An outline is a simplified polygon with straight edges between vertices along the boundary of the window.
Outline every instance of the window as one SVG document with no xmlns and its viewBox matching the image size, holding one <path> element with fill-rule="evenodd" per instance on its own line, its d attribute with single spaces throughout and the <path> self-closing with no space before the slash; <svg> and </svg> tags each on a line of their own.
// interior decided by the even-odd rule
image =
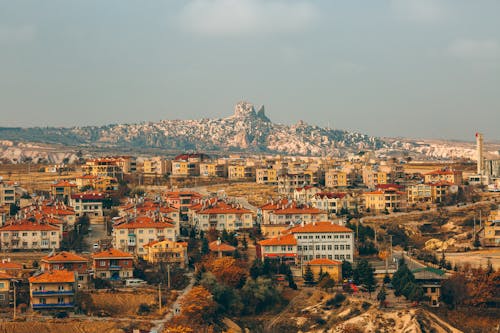
<svg viewBox="0 0 500 333">
<path fill-rule="evenodd" d="M 337 246 L 336 244 L 334 247 L 335 250 L 338 250 L 339 248 L 338 244 Z"/>
<path fill-rule="evenodd" d="M 345 245 L 345 249 L 348 250 L 350 250 L 350 245 Z"/>
<path fill-rule="evenodd" d="M 340 245 L 340 250 L 344 250 L 344 245 Z"/>
<path fill-rule="evenodd" d="M 346 259 L 351 259 L 351 255 L 347 254 L 349 255 L 346 255 Z"/>
<path fill-rule="evenodd" d="M 328 259 L 332 260 L 332 255 L 328 255 Z"/>
<path fill-rule="evenodd" d="M 99 263 L 100 266 L 102 267 L 106 266 L 106 261 L 105 260 L 101 260 Z"/>
<path fill-rule="evenodd" d="M 286 251 L 286 246 L 281 246 L 281 251 Z"/>
<path fill-rule="evenodd" d="M 5 287 L 5 283 L 4 282 L 0 282 L 0 289 L 6 288 Z"/>
<path fill-rule="evenodd" d="M 328 245 L 328 250 L 332 250 L 332 245 Z"/>
<path fill-rule="evenodd" d="M 335 255 L 334 257 L 337 261 L 339 259 L 339 255 Z"/>
<path fill-rule="evenodd" d="M 154 232 L 153 228 L 152 230 L 151 228 L 149 231 L 149 234 L 153 234 Z"/>
<path fill-rule="evenodd" d="M 56 236 L 56 232 L 51 232 L 52 237 L 53 236 Z"/>
<path fill-rule="evenodd" d="M 28 233 L 27 232 L 23 232 L 22 235 L 24 237 L 28 236 Z"/>
<path fill-rule="evenodd" d="M 83 281 L 84 279 L 84 277 L 80 275 L 79 274 L 78 279 L 79 281 Z"/>
<path fill-rule="evenodd" d="M 316 250 L 320 250 L 320 245 L 316 245 Z"/>
<path fill-rule="evenodd" d="M 299 235 L 298 234 L 297 239 L 302 239 L 302 237 L 303 236 Z"/>
<path fill-rule="evenodd" d="M 123 234 L 121 235 L 125 234 L 125 230 L 120 230 L 120 234 Z"/>
<path fill-rule="evenodd" d="M 332 236 L 330 235 L 327 236 L 328 239 L 332 239 Z"/>
<path fill-rule="evenodd" d="M 143 229 L 139 229 L 139 233 L 138 231 L 139 234 L 143 234 L 144 230 Z"/>
<path fill-rule="evenodd" d="M 320 236 L 318 235 L 315 236 L 316 239 L 320 239 Z"/>
<path fill-rule="evenodd" d="M 302 246 L 300 245 L 298 245 L 297 248 L 298 251 L 302 251 Z"/>
<path fill-rule="evenodd" d="M 321 248 L 322 250 L 326 250 L 326 245 L 322 245 Z"/>
</svg>

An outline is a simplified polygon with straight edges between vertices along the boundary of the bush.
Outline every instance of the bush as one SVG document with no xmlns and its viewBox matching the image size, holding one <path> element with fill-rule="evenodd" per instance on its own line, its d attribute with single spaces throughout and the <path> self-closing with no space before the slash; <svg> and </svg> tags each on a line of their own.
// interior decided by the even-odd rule
<svg viewBox="0 0 500 333">
<path fill-rule="evenodd" d="M 339 305 L 343 303 L 346 298 L 346 297 L 344 294 L 340 293 L 336 293 L 334 297 L 330 298 L 326 303 L 327 306 L 337 306 L 335 307 L 341 306 Z"/>
<path fill-rule="evenodd" d="M 139 306 L 138 312 L 136 312 L 140 315 L 146 314 L 150 313 L 151 310 L 149 305 L 145 303 L 141 303 Z"/>
</svg>

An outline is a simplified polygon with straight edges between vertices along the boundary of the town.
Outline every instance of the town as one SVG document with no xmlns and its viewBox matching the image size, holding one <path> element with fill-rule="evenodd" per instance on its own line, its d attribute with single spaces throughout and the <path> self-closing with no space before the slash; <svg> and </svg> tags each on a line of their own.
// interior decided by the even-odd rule
<svg viewBox="0 0 500 333">
<path fill-rule="evenodd" d="M 55 165 L 36 163 L 30 160 L 0 164 L 1 249 L 0 280 L 1 330 L 19 332 L 39 330 L 77 331 L 83 327 L 92 327 L 92 332 L 253 332 L 312 331 L 336 327 L 342 332 L 363 332 L 366 325 L 383 327 L 399 311 L 399 326 L 418 321 L 424 331 L 447 332 L 483 332 L 497 324 L 499 299 L 500 259 L 500 160 L 483 157 L 483 134 L 476 133 L 477 160 L 416 160 L 409 154 L 387 157 L 364 151 L 348 159 L 322 157 L 232 154 L 214 157 L 202 152 L 184 152 L 172 157 L 86 155 Z M 459 318 L 473 312 L 477 320 L 465 322 Z"/>
</svg>

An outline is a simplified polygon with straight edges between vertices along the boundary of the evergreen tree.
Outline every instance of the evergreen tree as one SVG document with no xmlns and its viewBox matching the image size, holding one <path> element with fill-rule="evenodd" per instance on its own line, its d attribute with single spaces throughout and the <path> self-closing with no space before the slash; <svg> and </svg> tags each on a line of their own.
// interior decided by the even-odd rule
<svg viewBox="0 0 500 333">
<path fill-rule="evenodd" d="M 308 264 L 305 269 L 305 271 L 303 277 L 305 283 L 310 285 L 314 283 L 314 275 L 311 268 L 309 264 Z"/>
<path fill-rule="evenodd" d="M 383 305 L 384 307 L 384 303 L 386 299 L 387 293 L 383 284 L 379 291 L 377 295 L 377 299 L 380 303 L 381 308 Z"/>
<path fill-rule="evenodd" d="M 209 244 L 207 239 L 205 238 L 202 239 L 201 251 L 200 251 L 202 255 L 205 255 L 209 253 Z"/>
<path fill-rule="evenodd" d="M 352 264 L 350 262 L 343 260 L 342 263 L 342 277 L 343 279 L 347 279 L 352 278 L 353 274 Z"/>
<path fill-rule="evenodd" d="M 441 259 L 440 259 L 438 264 L 440 268 L 445 268 L 446 266 L 446 259 L 444 251 L 442 253 Z"/>
<path fill-rule="evenodd" d="M 387 272 L 384 276 L 383 281 L 384 284 L 387 284 L 391 282 L 391 279 L 388 273 Z"/>
<path fill-rule="evenodd" d="M 243 238 L 242 243 L 242 245 L 245 251 L 246 250 L 248 249 L 248 243 L 246 238 L 246 234 Z"/>
<path fill-rule="evenodd" d="M 258 279 L 256 278 L 262 275 L 262 264 L 260 260 L 259 259 L 255 259 L 252 264 L 249 271 L 250 275 L 253 279 Z"/>
</svg>

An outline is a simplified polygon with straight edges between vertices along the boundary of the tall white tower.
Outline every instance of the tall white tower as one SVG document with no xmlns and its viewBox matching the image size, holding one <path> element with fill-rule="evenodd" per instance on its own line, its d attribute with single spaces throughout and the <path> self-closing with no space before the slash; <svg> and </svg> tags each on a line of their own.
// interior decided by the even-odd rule
<svg viewBox="0 0 500 333">
<path fill-rule="evenodd" d="M 477 174 L 479 175 L 483 175 L 484 168 L 483 159 L 483 134 L 481 133 L 476 132 L 475 137 L 476 135 L 477 163 Z"/>
</svg>

